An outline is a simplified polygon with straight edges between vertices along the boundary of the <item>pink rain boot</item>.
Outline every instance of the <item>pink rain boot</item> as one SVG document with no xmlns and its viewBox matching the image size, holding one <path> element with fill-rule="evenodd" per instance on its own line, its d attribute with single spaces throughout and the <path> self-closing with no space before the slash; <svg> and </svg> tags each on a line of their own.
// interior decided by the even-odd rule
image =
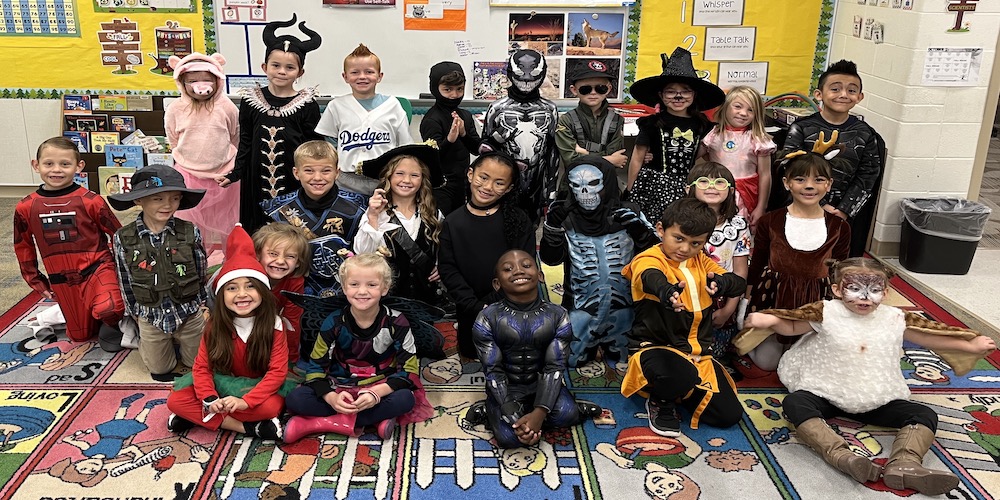
<svg viewBox="0 0 1000 500">
<path fill-rule="evenodd" d="M 391 437 L 397 425 L 396 418 L 391 418 L 380 422 L 376 426 L 376 433 L 379 438 L 384 439 Z"/>
<path fill-rule="evenodd" d="M 310 434 L 320 434 L 329 432 L 349 436 L 358 436 L 355 426 L 356 414 L 337 414 L 327 417 L 305 416 L 294 416 L 290 418 L 285 427 L 283 437 L 285 443 L 293 443 Z"/>
</svg>

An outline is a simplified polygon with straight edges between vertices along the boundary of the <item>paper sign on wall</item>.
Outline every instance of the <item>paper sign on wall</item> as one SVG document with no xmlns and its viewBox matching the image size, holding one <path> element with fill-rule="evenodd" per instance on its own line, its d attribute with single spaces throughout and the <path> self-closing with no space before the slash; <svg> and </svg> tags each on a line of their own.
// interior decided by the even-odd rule
<svg viewBox="0 0 1000 500">
<path fill-rule="evenodd" d="M 978 86 L 980 69 L 983 57 L 983 48 L 961 48 L 929 47 L 925 57 L 922 80 L 922 85 L 933 86 Z"/>
<path fill-rule="evenodd" d="M 766 88 L 768 69 L 768 62 L 754 62 L 744 63 L 740 62 L 732 63 L 719 63 L 719 69 L 718 86 L 725 90 L 736 86 L 743 85 L 749 86 L 753 88 L 763 95 L 766 94 Z"/>
<path fill-rule="evenodd" d="M 744 4 L 744 0 L 694 0 L 694 8 L 692 25 L 699 26 L 737 26 L 743 24 Z"/>
<path fill-rule="evenodd" d="M 704 60 L 717 60 L 746 61 L 753 60 L 756 37 L 756 29 L 752 27 L 742 27 L 738 28 L 707 28 L 706 32 Z"/>
</svg>

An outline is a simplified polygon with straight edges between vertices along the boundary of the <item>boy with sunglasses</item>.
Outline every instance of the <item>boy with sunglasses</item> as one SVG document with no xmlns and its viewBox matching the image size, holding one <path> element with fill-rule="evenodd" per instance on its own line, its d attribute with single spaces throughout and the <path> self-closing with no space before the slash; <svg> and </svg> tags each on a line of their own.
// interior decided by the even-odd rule
<svg viewBox="0 0 1000 500">
<path fill-rule="evenodd" d="M 606 63 L 598 60 L 588 60 L 569 76 L 569 88 L 574 96 L 580 97 L 578 107 L 559 116 L 556 132 L 556 145 L 559 150 L 563 171 L 572 161 L 589 154 L 596 154 L 602 156 L 616 167 L 622 170 L 627 164 L 628 158 L 625 153 L 623 132 L 623 118 L 609 107 L 607 98 L 613 87 L 614 77 Z M 567 187 L 564 174 L 560 184 L 560 190 L 565 191 Z"/>
</svg>

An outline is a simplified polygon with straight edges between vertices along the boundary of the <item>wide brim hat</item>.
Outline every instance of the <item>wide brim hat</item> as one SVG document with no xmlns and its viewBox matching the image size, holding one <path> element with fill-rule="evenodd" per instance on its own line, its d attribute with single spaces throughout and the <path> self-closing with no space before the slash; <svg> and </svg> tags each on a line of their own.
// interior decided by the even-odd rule
<svg viewBox="0 0 1000 500">
<path fill-rule="evenodd" d="M 381 179 L 384 169 L 394 158 L 404 155 L 412 156 L 428 167 L 430 174 L 430 182 L 432 187 L 437 188 L 444 184 L 443 172 L 441 166 L 440 153 L 436 141 L 430 140 L 424 143 L 409 144 L 393 148 L 374 159 L 363 161 L 359 169 L 364 176 L 375 179 Z"/>
<path fill-rule="evenodd" d="M 164 192 L 179 191 L 182 195 L 178 210 L 190 209 L 196 206 L 204 196 L 206 190 L 200 189 L 191 189 L 187 188 L 182 175 L 172 167 L 164 165 L 154 164 L 139 169 L 131 178 L 131 189 L 127 192 L 108 196 L 109 204 L 115 209 L 121 211 L 127 210 L 135 205 L 134 201 L 141 198 Z"/>
<path fill-rule="evenodd" d="M 660 75 L 644 78 L 632 84 L 629 90 L 630 95 L 641 103 L 651 107 L 661 104 L 660 92 L 668 83 L 682 83 L 691 87 L 695 94 L 694 102 L 700 111 L 705 111 L 719 106 L 725 101 L 725 93 L 716 85 L 699 77 L 694 69 L 690 52 L 678 46 L 668 58 L 666 54 L 661 54 L 662 66 L 663 71 Z"/>
</svg>

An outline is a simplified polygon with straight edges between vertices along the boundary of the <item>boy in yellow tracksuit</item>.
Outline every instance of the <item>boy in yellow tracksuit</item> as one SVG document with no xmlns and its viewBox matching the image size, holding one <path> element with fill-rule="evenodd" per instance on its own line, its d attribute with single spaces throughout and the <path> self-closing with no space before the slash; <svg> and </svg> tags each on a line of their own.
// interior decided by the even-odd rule
<svg viewBox="0 0 1000 500">
<path fill-rule="evenodd" d="M 738 297 L 746 291 L 746 282 L 742 277 L 726 271 L 703 252 L 705 241 L 717 223 L 717 215 L 709 206 L 693 198 L 683 198 L 668 206 L 656 227 L 662 243 L 639 254 L 621 272 L 630 280 L 635 311 L 635 324 L 629 335 L 630 356 L 628 370 L 622 383 L 621 392 L 626 398 L 638 393 L 646 398 L 650 430 L 661 435 L 674 438 L 680 434 L 680 423 L 674 406 L 679 400 L 692 411 L 691 428 L 697 428 L 699 420 L 716 427 L 728 427 L 737 423 L 744 413 L 736 393 L 735 384 L 721 365 L 712 359 L 712 313 L 715 308 L 714 296 Z"/>
</svg>

